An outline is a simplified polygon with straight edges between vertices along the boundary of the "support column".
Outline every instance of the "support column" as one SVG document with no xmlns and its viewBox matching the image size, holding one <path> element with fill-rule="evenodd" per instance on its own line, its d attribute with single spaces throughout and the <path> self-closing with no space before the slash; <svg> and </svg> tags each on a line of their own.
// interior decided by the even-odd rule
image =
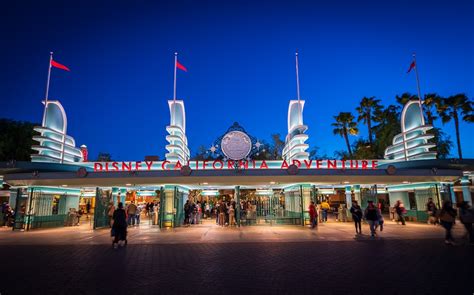
<svg viewBox="0 0 474 295">
<path fill-rule="evenodd" d="M 308 226 L 310 223 L 309 211 L 309 207 L 311 200 L 312 187 L 309 185 L 301 185 L 300 188 L 301 188 L 300 192 L 302 197 L 302 214 L 303 220 L 302 225 L 305 226 L 307 222 Z"/>
<path fill-rule="evenodd" d="M 174 208 L 174 200 L 176 192 L 176 186 L 171 186 L 165 185 L 163 194 L 163 198 L 162 203 L 164 200 L 164 204 L 160 205 L 160 209 L 162 212 L 162 218 L 161 227 L 173 227 L 178 225 L 173 224 L 174 219 L 174 215 L 176 211 L 176 208 Z"/>
<path fill-rule="evenodd" d="M 360 185 L 355 185 L 352 187 L 354 194 L 355 199 L 361 207 L 361 204 L 362 206 L 361 202 Z"/>
<path fill-rule="evenodd" d="M 28 210 L 26 214 L 26 231 L 29 231 L 31 223 L 32 207 L 33 199 L 34 189 L 32 186 L 30 189 L 30 192 L 28 196 Z"/>
<path fill-rule="evenodd" d="M 305 211 L 304 204 L 303 191 L 303 187 L 301 184 L 299 187 L 300 200 L 301 212 L 301 225 L 304 226 L 305 226 Z"/>
<path fill-rule="evenodd" d="M 114 206 L 117 208 L 119 202 L 122 202 L 121 199 L 119 201 L 119 195 L 121 198 L 121 193 L 119 188 L 117 187 L 113 187 L 112 190 L 112 201 L 114 202 Z"/>
<path fill-rule="evenodd" d="M 347 209 L 346 212 L 348 220 L 351 221 L 352 219 L 352 214 L 350 213 L 350 209 L 352 206 L 352 191 L 351 186 L 346 186 L 345 189 L 346 208 Z"/>
<path fill-rule="evenodd" d="M 235 216 L 236 222 L 238 227 L 240 227 L 241 223 L 240 216 L 240 186 L 236 186 L 235 189 L 236 208 L 235 212 Z"/>
<path fill-rule="evenodd" d="M 95 198 L 94 202 L 95 206 L 93 217 L 93 228 L 94 230 L 97 228 L 98 220 L 98 211 L 97 209 L 98 203 L 100 199 L 101 195 L 100 196 L 101 192 L 102 191 L 98 188 L 100 187 L 96 187 L 96 191 Z"/>
<path fill-rule="evenodd" d="M 160 205 L 158 214 L 159 216 L 159 227 L 162 228 L 164 227 L 164 221 L 165 213 L 164 215 L 166 204 L 165 191 L 164 187 L 160 187 Z"/>
<path fill-rule="evenodd" d="M 457 200 L 456 201 L 456 196 L 454 190 L 453 184 L 450 184 L 448 185 L 451 198 L 451 203 L 452 201 L 453 206 L 456 206 Z"/>
<path fill-rule="evenodd" d="M 462 187 L 463 196 L 463 200 L 467 202 L 471 205 L 471 195 L 469 186 L 470 182 L 468 177 L 467 176 L 463 176 L 460 182 Z"/>
<path fill-rule="evenodd" d="M 317 197 L 318 187 L 317 189 L 315 185 L 314 184 L 311 188 L 311 201 L 314 201 L 315 205 L 317 202 Z"/>
<path fill-rule="evenodd" d="M 14 210 L 15 214 L 14 221 L 12 228 L 12 232 L 13 231 L 15 230 L 17 226 L 17 221 L 18 223 L 21 216 L 19 213 L 20 205 L 22 194 L 21 188 L 18 188 L 16 194 L 15 205 Z M 22 225 L 23 227 L 23 224 Z"/>
</svg>

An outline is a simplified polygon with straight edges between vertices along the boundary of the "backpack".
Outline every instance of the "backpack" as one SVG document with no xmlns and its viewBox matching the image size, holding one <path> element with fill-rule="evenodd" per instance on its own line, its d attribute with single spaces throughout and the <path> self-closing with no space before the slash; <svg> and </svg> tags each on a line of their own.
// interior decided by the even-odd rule
<svg viewBox="0 0 474 295">
<path fill-rule="evenodd" d="M 375 221 L 378 220 L 376 209 L 375 208 L 373 209 L 369 209 L 367 210 L 366 219 L 369 220 Z"/>
</svg>

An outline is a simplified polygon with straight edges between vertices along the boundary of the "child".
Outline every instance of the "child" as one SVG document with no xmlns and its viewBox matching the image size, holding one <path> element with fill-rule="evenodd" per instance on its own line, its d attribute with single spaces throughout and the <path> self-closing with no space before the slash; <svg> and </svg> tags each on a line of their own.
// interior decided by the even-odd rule
<svg viewBox="0 0 474 295">
<path fill-rule="evenodd" d="M 380 227 L 380 231 L 383 231 L 384 219 L 380 208 L 378 208 L 377 211 L 378 218 L 378 222 Z"/>
</svg>

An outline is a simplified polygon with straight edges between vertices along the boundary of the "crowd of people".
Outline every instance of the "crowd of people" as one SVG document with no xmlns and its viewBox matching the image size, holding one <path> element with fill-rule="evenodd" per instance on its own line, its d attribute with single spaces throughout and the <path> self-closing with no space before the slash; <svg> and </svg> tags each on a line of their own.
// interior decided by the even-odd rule
<svg viewBox="0 0 474 295">
<path fill-rule="evenodd" d="M 191 199 L 186 201 L 184 205 L 184 225 L 188 226 L 202 223 L 202 219 L 210 219 L 215 218 L 216 225 L 223 226 L 237 226 L 237 213 L 241 221 L 245 221 L 246 224 L 256 219 L 257 213 L 257 204 L 251 201 L 241 200 L 239 204 L 233 199 L 228 200 L 224 199 L 212 201 L 214 200 L 200 202 L 199 200 L 195 202 Z"/>
<path fill-rule="evenodd" d="M 459 214 L 459 220 L 464 227 L 470 245 L 474 245 L 474 235 L 472 225 L 474 221 L 474 209 L 470 207 L 469 203 L 464 201 L 457 204 L 458 211 L 453 208 L 451 201 L 445 201 L 439 210 L 431 197 L 426 204 L 426 212 L 428 216 L 427 224 L 441 225 L 445 230 L 445 243 L 450 246 L 455 244 L 452 232 L 452 228 L 456 221 L 456 218 Z M 384 219 L 381 208 L 381 204 L 375 205 L 373 201 L 369 200 L 366 209 L 361 208 L 357 201 L 353 201 L 350 212 L 356 231 L 356 235 L 362 235 L 362 222 L 365 221 L 369 226 L 371 238 L 377 236 L 377 230 L 383 231 L 384 225 Z M 318 224 L 318 222 L 326 222 L 330 206 L 325 200 L 318 206 L 312 201 L 309 206 L 310 226 L 314 229 Z M 399 224 L 406 225 L 405 219 L 406 219 L 407 210 L 401 200 L 397 200 L 390 212 L 392 216 L 392 220 Z M 347 221 L 343 219 L 348 214 L 341 204 L 338 210 L 334 210 L 336 217 L 336 221 Z"/>
</svg>

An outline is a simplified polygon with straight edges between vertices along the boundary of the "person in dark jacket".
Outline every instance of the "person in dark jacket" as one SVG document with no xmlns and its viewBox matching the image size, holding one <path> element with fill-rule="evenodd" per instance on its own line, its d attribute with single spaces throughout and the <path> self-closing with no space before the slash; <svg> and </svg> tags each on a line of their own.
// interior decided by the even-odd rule
<svg viewBox="0 0 474 295">
<path fill-rule="evenodd" d="M 126 244 L 127 240 L 127 222 L 126 213 L 124 209 L 123 208 L 123 204 L 121 201 L 118 205 L 118 208 L 114 211 L 113 216 L 113 222 L 112 231 L 114 238 L 113 245 L 114 249 L 117 249 L 120 243 L 120 246 L 124 246 Z"/>
<path fill-rule="evenodd" d="M 464 226 L 467 232 L 469 239 L 469 241 L 470 245 L 474 245 L 473 227 L 472 227 L 474 216 L 474 210 L 469 206 L 468 202 L 464 201 L 463 201 L 458 204 L 460 221 Z"/>
<path fill-rule="evenodd" d="M 428 201 L 426 205 L 426 211 L 428 215 L 428 224 L 435 224 L 435 225 L 439 223 L 436 214 L 437 216 L 437 208 L 435 203 L 434 203 L 432 198 L 428 198 Z"/>
<path fill-rule="evenodd" d="M 352 215 L 353 220 L 355 224 L 356 232 L 357 234 L 361 234 L 361 226 L 362 214 L 362 210 L 360 206 L 358 205 L 357 201 L 353 201 L 352 207 L 351 207 L 350 211 Z"/>
<path fill-rule="evenodd" d="M 309 213 L 311 225 L 311 228 L 314 229 L 317 224 L 317 216 L 316 209 L 314 201 L 311 201 L 310 205 L 309 206 Z"/>
<path fill-rule="evenodd" d="M 398 216 L 397 223 L 397 225 L 400 221 L 402 224 L 402 225 L 406 225 L 405 223 L 405 219 L 404 214 L 406 214 L 406 210 L 403 204 L 400 200 L 397 200 L 394 206 L 394 209 Z"/>
<path fill-rule="evenodd" d="M 364 216 L 366 220 L 369 224 L 372 238 L 376 233 L 376 227 L 378 226 L 378 222 L 380 218 L 378 208 L 372 203 L 374 202 L 370 200 L 369 199 L 367 208 L 365 209 Z"/>
<path fill-rule="evenodd" d="M 452 207 L 452 203 L 449 200 L 444 202 L 439 216 L 441 225 L 445 228 L 446 232 L 445 239 L 445 244 L 450 245 L 454 245 L 454 239 L 451 232 L 453 225 L 454 225 L 457 214 L 456 210 Z"/>
</svg>

